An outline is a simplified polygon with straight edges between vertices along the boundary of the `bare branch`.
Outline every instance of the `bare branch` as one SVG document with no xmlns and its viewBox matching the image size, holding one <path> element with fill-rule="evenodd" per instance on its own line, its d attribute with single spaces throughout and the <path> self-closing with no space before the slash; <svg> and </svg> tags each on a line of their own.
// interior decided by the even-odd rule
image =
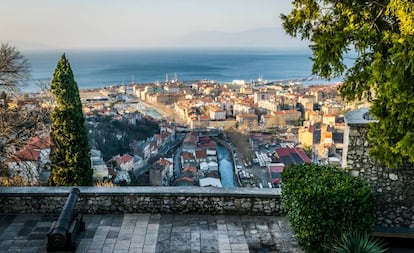
<svg viewBox="0 0 414 253">
<path fill-rule="evenodd" d="M 30 75 L 30 64 L 28 61 L 15 47 L 8 44 L 1 44 L 0 49 L 0 90 L 13 91 L 18 90 L 18 86 L 23 85 L 29 79 Z"/>
</svg>

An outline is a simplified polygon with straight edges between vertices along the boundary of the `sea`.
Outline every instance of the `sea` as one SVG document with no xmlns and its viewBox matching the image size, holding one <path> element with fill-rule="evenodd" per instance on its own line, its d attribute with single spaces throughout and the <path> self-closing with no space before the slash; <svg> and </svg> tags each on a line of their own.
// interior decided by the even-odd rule
<svg viewBox="0 0 414 253">
<path fill-rule="evenodd" d="M 234 80 L 255 81 L 259 79 L 270 81 L 288 81 L 309 80 L 305 83 L 312 84 L 334 82 L 312 78 L 312 71 L 311 52 L 305 49 L 299 50 L 284 50 L 272 48 L 207 48 L 179 49 L 153 48 L 151 49 L 70 50 L 62 51 L 24 51 L 20 52 L 31 62 L 31 77 L 26 86 L 20 89 L 25 92 L 36 92 L 41 89 L 39 84 L 47 85 L 52 79 L 56 64 L 64 52 L 71 65 L 77 83 L 80 89 L 87 89 L 134 83 L 142 84 L 168 80 L 176 78 L 180 81 L 190 81 L 201 80 L 216 81 L 220 83 L 230 83 Z"/>
</svg>

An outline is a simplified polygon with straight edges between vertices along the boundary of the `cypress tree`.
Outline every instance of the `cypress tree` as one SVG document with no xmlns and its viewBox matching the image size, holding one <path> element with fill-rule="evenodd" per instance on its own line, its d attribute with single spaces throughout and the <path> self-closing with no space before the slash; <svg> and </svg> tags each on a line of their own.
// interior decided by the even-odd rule
<svg viewBox="0 0 414 253">
<path fill-rule="evenodd" d="M 80 100 L 78 87 L 73 75 L 69 62 L 63 54 L 57 65 L 51 85 L 51 92 L 55 100 L 56 106 L 51 115 L 52 122 L 51 135 L 51 150 L 50 154 L 51 166 L 51 173 L 49 179 L 49 185 L 53 186 L 74 185 L 92 185 L 92 171 L 88 144 L 87 131 L 83 121 L 85 121 L 82 111 L 82 105 Z"/>
</svg>

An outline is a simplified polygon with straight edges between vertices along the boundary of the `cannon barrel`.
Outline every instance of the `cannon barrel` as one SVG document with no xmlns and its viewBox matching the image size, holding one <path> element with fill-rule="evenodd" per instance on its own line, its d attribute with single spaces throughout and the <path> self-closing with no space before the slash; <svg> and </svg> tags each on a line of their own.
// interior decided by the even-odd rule
<svg viewBox="0 0 414 253">
<path fill-rule="evenodd" d="M 63 208 L 58 218 L 51 229 L 48 236 L 48 242 L 50 248 L 58 249 L 62 249 L 68 247 L 68 241 L 71 241 L 70 235 L 71 237 L 70 227 L 72 223 L 74 214 L 75 212 L 75 208 L 80 191 L 78 188 L 72 188 L 67 199 Z"/>
</svg>

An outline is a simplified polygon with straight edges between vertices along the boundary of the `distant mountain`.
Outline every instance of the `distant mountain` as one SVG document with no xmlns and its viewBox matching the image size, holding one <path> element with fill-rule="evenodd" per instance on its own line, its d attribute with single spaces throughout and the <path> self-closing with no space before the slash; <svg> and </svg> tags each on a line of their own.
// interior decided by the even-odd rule
<svg viewBox="0 0 414 253">
<path fill-rule="evenodd" d="M 292 38 L 286 34 L 282 28 L 272 27 L 263 27 L 265 28 L 260 28 L 237 32 L 207 31 L 196 31 L 180 35 L 165 37 L 149 40 L 151 42 L 141 43 L 137 43 L 136 47 L 192 47 L 205 47 L 209 48 L 218 47 L 268 47 L 284 49 L 303 49 L 307 48 L 308 43 L 302 41 L 298 38 Z M 15 47 L 19 50 L 40 50 L 61 48 L 63 45 L 51 45 L 29 41 L 13 40 L 15 41 L 0 41 L 1 42 L 7 42 Z M 108 41 L 109 45 L 104 43 L 102 47 L 113 48 L 119 48 L 119 46 Z M 84 44 L 83 47 L 75 46 L 75 48 L 91 48 L 89 44 Z M 122 39 L 120 42 L 122 46 Z"/>
<path fill-rule="evenodd" d="M 283 28 L 271 27 L 261 28 L 239 32 L 202 31 L 197 31 L 182 35 L 175 38 L 170 38 L 167 43 L 173 46 L 196 47 L 266 47 L 287 48 L 291 49 L 296 48 L 307 48 L 307 43 L 302 41 L 298 38 L 292 38 L 284 32 Z"/>
</svg>

